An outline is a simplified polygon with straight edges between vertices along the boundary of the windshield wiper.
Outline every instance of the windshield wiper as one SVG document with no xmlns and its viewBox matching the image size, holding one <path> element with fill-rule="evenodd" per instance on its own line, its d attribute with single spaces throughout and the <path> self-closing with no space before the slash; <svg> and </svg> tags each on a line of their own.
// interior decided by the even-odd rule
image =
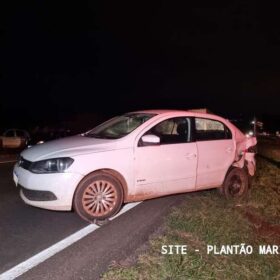
<svg viewBox="0 0 280 280">
<path fill-rule="evenodd" d="M 85 134 L 84 136 L 90 137 L 90 138 L 105 139 L 118 139 L 115 137 L 106 135 L 96 134 Z"/>
<path fill-rule="evenodd" d="M 104 137 L 98 134 L 85 134 L 84 136 L 92 138 L 104 138 Z"/>
</svg>

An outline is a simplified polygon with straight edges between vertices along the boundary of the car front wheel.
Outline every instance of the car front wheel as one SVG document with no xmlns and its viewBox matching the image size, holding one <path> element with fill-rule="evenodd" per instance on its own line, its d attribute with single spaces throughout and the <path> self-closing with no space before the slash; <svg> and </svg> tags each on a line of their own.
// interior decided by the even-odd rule
<svg viewBox="0 0 280 280">
<path fill-rule="evenodd" d="M 97 172 L 89 175 L 84 178 L 79 184 L 75 193 L 74 200 L 74 208 L 78 215 L 82 218 L 90 222 L 94 222 L 106 219 L 115 215 L 119 211 L 121 206 L 123 202 L 123 192 L 122 187 L 118 180 L 112 176 L 101 172 Z"/>
<path fill-rule="evenodd" d="M 246 196 L 248 192 L 249 181 L 247 172 L 243 169 L 237 168 L 232 168 L 227 175 L 222 188 L 223 193 L 227 199 L 237 199 L 246 197 Z"/>
</svg>

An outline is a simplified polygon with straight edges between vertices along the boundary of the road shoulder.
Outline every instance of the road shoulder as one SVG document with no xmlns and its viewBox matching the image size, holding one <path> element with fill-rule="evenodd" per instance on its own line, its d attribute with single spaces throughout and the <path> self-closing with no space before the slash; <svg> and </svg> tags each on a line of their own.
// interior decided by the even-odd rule
<svg viewBox="0 0 280 280">
<path fill-rule="evenodd" d="M 107 224 L 77 243 L 73 245 L 21 276 L 21 279 L 38 279 L 39 274 L 41 279 L 99 279 L 101 274 L 106 271 L 109 265 L 113 262 L 118 262 L 132 255 L 143 243 L 147 242 L 151 234 L 155 232 L 161 225 L 172 206 L 177 205 L 183 200 L 184 195 L 179 195 L 175 196 L 170 196 L 147 201 L 139 205 L 128 212 Z"/>
</svg>

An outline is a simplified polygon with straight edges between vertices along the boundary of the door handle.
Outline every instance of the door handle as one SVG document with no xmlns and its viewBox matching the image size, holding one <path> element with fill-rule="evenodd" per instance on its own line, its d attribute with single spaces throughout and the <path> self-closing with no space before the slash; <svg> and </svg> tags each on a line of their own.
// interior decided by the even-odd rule
<svg viewBox="0 0 280 280">
<path fill-rule="evenodd" d="M 188 153 L 187 155 L 186 153 L 186 158 L 189 159 L 191 159 L 196 158 L 196 154 L 194 153 Z"/>
</svg>

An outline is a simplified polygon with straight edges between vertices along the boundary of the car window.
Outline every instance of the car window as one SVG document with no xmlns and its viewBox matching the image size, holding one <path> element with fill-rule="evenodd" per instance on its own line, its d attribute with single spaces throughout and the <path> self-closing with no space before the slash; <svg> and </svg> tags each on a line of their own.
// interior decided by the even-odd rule
<svg viewBox="0 0 280 280">
<path fill-rule="evenodd" d="M 20 130 L 16 130 L 16 136 L 21 137 L 25 137 L 25 135 L 24 131 Z"/>
<path fill-rule="evenodd" d="M 199 141 L 218 140 L 229 139 L 233 138 L 231 132 L 228 127 L 227 127 L 222 123 L 218 121 L 209 119 L 201 118 L 195 118 L 195 126 L 196 140 Z"/>
<path fill-rule="evenodd" d="M 152 117 L 156 115 L 155 114 L 143 113 L 132 113 L 116 117 L 98 126 L 92 130 L 83 135 L 85 136 L 95 138 L 110 139 L 118 139 L 127 135 Z"/>
<path fill-rule="evenodd" d="M 190 127 L 191 127 L 190 123 L 191 123 L 189 118 L 183 117 L 178 117 L 174 118 L 168 119 L 156 125 L 144 134 L 146 135 L 151 134 L 158 136 L 160 139 L 160 144 L 172 144 L 185 143 L 190 142 Z M 140 139 L 139 146 L 143 146 L 143 144 L 141 140 Z"/>
<path fill-rule="evenodd" d="M 14 130 L 9 130 L 5 132 L 4 135 L 4 136 L 9 137 L 14 137 L 15 135 L 15 134 Z"/>
</svg>

